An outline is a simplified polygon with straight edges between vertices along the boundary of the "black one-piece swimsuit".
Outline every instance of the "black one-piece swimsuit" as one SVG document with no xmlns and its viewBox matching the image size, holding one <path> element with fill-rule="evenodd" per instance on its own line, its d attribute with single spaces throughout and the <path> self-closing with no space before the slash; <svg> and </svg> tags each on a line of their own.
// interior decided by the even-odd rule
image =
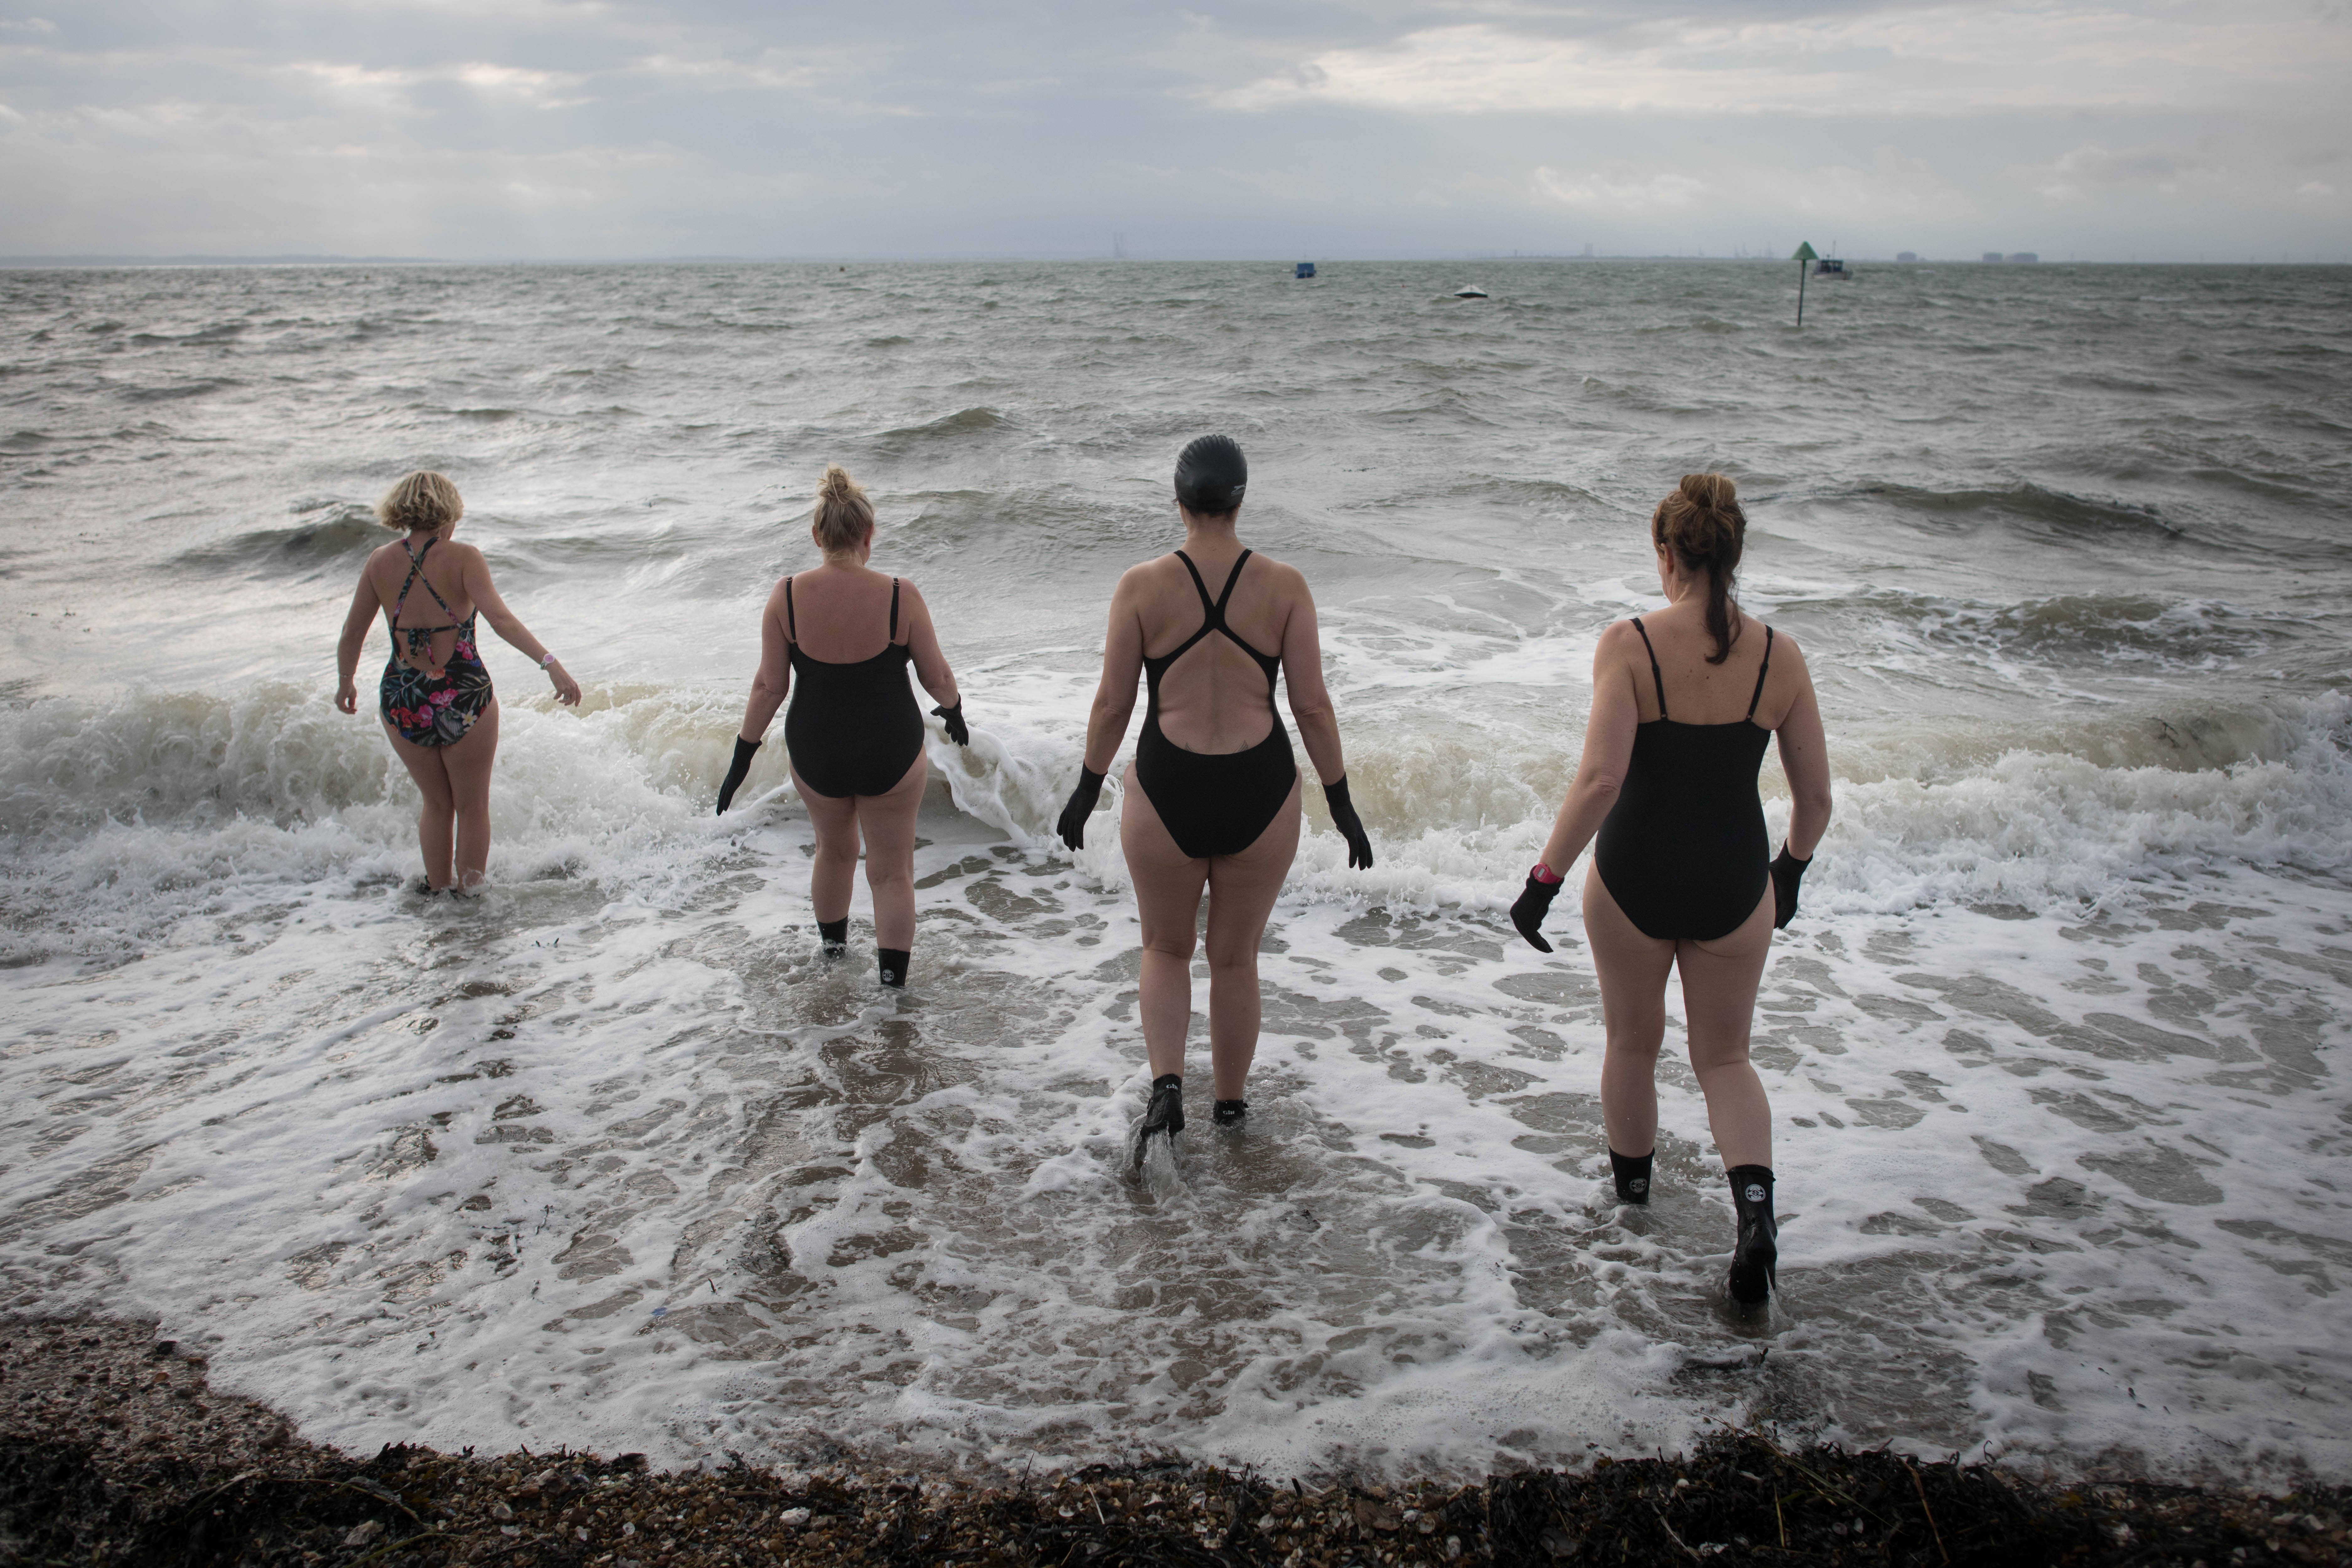
<svg viewBox="0 0 2352 1568">
<path fill-rule="evenodd" d="M 1706 725 L 1676 722 L 1668 718 L 1662 675 L 1642 620 L 1633 620 L 1649 652 L 1662 716 L 1637 726 L 1632 758 L 1618 800 L 1598 831 L 1594 861 L 1604 886 L 1635 927 L 1655 940 L 1716 941 L 1738 930 L 1756 910 L 1769 878 L 1768 833 L 1756 781 L 1770 731 L 1752 721 L 1769 668 L 1772 633 L 1767 626 L 1764 658 L 1746 718 L 1727 723 Z"/>
<path fill-rule="evenodd" d="M 1174 552 L 1192 577 L 1205 611 L 1203 626 L 1166 656 L 1143 660 L 1149 689 L 1147 712 L 1136 752 L 1136 778 L 1179 848 L 1192 859 L 1239 853 L 1255 843 L 1284 806 L 1297 775 L 1288 733 L 1272 702 L 1281 658 L 1261 653 L 1239 637 L 1225 622 L 1225 610 L 1251 551 L 1243 551 L 1220 597 L 1213 601 L 1194 563 L 1181 550 Z M 1160 680 L 1176 660 L 1213 632 L 1223 635 L 1256 660 L 1267 678 L 1271 726 L 1265 739 L 1243 752 L 1202 754 L 1178 746 L 1166 737 L 1160 725 Z"/>
<path fill-rule="evenodd" d="M 784 581 L 793 690 L 785 722 L 785 742 L 793 768 L 810 790 L 828 797 L 886 795 L 899 783 L 922 750 L 924 731 L 919 710 L 907 678 L 910 648 L 896 641 L 899 581 L 893 577 L 887 645 L 867 660 L 845 663 L 820 661 L 807 656 L 798 645 L 790 577 Z"/>
</svg>

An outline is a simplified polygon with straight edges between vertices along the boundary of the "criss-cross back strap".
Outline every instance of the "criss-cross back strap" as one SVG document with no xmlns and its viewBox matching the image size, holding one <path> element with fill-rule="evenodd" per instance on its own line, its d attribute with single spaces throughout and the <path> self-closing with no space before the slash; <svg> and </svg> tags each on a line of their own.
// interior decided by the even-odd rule
<svg viewBox="0 0 2352 1568">
<path fill-rule="evenodd" d="M 429 579 L 422 577 L 422 563 L 438 538 L 428 539 L 422 551 L 411 551 L 404 540 L 400 542 L 412 563 L 411 569 L 391 610 L 389 623 L 392 627 L 407 635 L 412 649 L 427 642 L 434 634 L 441 630 L 457 629 L 463 625 Z M 398 623 L 409 591 L 420 580 L 447 618 L 447 626 L 401 628 Z"/>
<path fill-rule="evenodd" d="M 1632 622 L 1643 641 L 1653 670 L 1662 719 L 1667 717 L 1667 709 L 1662 674 L 1657 659 L 1643 622 L 1639 616 L 1632 617 Z"/>
<path fill-rule="evenodd" d="M 1747 715 L 1748 720 L 1752 721 L 1763 690 L 1769 668 L 1773 635 L 1769 624 L 1766 627 L 1766 642 L 1763 660 Z"/>
</svg>

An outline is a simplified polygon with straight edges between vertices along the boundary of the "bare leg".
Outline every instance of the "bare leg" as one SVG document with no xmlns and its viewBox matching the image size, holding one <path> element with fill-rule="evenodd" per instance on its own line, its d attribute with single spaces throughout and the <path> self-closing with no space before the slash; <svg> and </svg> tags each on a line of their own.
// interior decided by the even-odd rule
<svg viewBox="0 0 2352 1568">
<path fill-rule="evenodd" d="M 1588 871 L 1582 901 L 1586 932 L 1603 1000 L 1605 1051 L 1601 1085 L 1605 1130 L 1611 1150 L 1634 1158 L 1654 1152 L 1657 1121 L 1654 1074 L 1664 1026 L 1664 989 L 1675 955 L 1675 943 L 1646 936 L 1625 916 L 1594 868 Z"/>
<path fill-rule="evenodd" d="M 928 776 L 928 757 L 919 752 L 898 784 L 886 795 L 855 797 L 856 816 L 865 837 L 866 875 L 872 898 L 877 949 L 911 950 L 916 918 L 912 870 L 917 816 Z"/>
<path fill-rule="evenodd" d="M 849 911 L 855 871 L 860 847 L 857 804 L 855 797 L 824 795 L 813 791 L 793 769 L 791 775 L 807 810 L 815 837 L 815 853 L 810 887 L 815 917 L 820 922 L 845 919 Z"/>
<path fill-rule="evenodd" d="M 1211 986 L 1210 1013 L 1214 1097 L 1221 1100 L 1241 1100 L 1259 1035 L 1261 1001 L 1257 965 L 1260 940 L 1294 858 L 1301 829 L 1301 782 L 1295 782 L 1283 807 L 1254 843 L 1239 854 L 1212 858 L 1207 863 L 1210 900 L 1206 939 Z"/>
<path fill-rule="evenodd" d="M 499 711 L 495 696 L 459 742 L 438 748 L 448 780 L 456 811 L 456 879 L 460 889 L 471 889 L 484 880 L 490 845 L 489 789 L 499 737 Z"/>
<path fill-rule="evenodd" d="M 1748 1056 L 1754 1006 L 1773 933 L 1773 896 L 1769 885 L 1755 912 L 1731 935 L 1708 942 L 1685 942 L 1676 946 L 1688 1026 L 1690 1060 L 1706 1100 L 1711 1129 L 1725 1167 L 1771 1164 L 1770 1113 L 1767 1096 Z"/>
<path fill-rule="evenodd" d="M 395 752 L 416 783 L 423 799 L 418 818 L 418 837 L 428 888 L 436 891 L 452 885 L 452 839 L 456 807 L 452 787 L 438 748 L 416 745 L 404 739 L 389 722 L 384 727 Z"/>
<path fill-rule="evenodd" d="M 1191 966 L 1202 895 L 1209 881 L 1211 861 L 1189 858 L 1176 846 L 1129 766 L 1124 781 L 1120 838 L 1137 897 L 1143 940 L 1139 1008 L 1150 1068 L 1154 1078 L 1183 1072 L 1191 1010 Z"/>
</svg>

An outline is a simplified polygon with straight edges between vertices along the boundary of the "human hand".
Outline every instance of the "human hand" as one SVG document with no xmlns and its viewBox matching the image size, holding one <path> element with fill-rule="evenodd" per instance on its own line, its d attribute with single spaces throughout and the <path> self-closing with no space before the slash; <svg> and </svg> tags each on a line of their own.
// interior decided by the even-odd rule
<svg viewBox="0 0 2352 1568">
<path fill-rule="evenodd" d="M 1775 900 L 1775 930 L 1787 927 L 1797 911 L 1801 879 L 1810 866 L 1810 859 L 1801 860 L 1794 858 L 1784 841 L 1783 847 L 1769 868 Z"/>
<path fill-rule="evenodd" d="M 334 703 L 339 710 L 347 714 L 355 714 L 357 710 L 357 696 L 355 683 L 347 679 L 341 682 L 334 699 Z"/>
<path fill-rule="evenodd" d="M 1337 828 L 1349 843 L 1349 868 L 1369 869 L 1375 862 L 1368 834 L 1351 802 L 1345 775 L 1326 786 L 1327 805 Z"/>
<path fill-rule="evenodd" d="M 763 742 L 756 741 L 747 741 L 739 734 L 734 741 L 734 754 L 728 773 L 718 794 L 716 812 L 721 816 L 728 810 L 735 795 L 747 776 L 754 755 Z"/>
<path fill-rule="evenodd" d="M 1066 847 L 1073 850 L 1083 847 L 1086 821 L 1093 812 L 1107 774 L 1086 769 L 1082 762 L 1080 779 L 1057 822 L 1057 833 Z"/>
<path fill-rule="evenodd" d="M 1553 901 L 1565 883 L 1565 879 L 1546 881 L 1531 871 L 1520 896 L 1510 908 L 1510 916 L 1516 928 L 1526 940 L 1539 952 L 1551 952 L 1554 947 L 1542 936 L 1540 929 Z"/>
<path fill-rule="evenodd" d="M 930 711 L 941 718 L 949 739 L 960 746 L 970 747 L 970 734 L 963 717 L 961 701 L 960 698 L 954 705 L 935 706 Z"/>
<path fill-rule="evenodd" d="M 577 682 L 570 677 L 559 661 L 551 661 L 545 667 L 553 685 L 559 702 L 567 706 L 578 705 L 582 699 L 582 691 Z"/>
</svg>

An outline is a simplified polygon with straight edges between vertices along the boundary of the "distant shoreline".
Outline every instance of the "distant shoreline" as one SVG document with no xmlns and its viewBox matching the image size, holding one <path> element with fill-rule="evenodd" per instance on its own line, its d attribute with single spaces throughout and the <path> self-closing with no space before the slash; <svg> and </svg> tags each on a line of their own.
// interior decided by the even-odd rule
<svg viewBox="0 0 2352 1568">
<path fill-rule="evenodd" d="M 338 267 L 572 268 L 670 266 L 931 266 L 987 265 L 1291 267 L 1297 258 L 1111 258 L 1097 255 L 1013 254 L 927 257 L 703 255 L 606 258 L 462 258 L 289 254 L 255 256 L 191 254 L 162 256 L 113 255 L 0 256 L 0 271 L 334 268 Z M 1660 254 L 1483 253 L 1458 257 L 1312 258 L 1319 267 L 1411 265 L 1496 267 L 1533 263 L 1658 263 L 1789 267 L 1793 258 Z M 2073 267 L 2157 268 L 2340 268 L 2352 265 L 2352 260 L 2118 260 L 2093 258 L 2053 260 L 2045 257 L 2032 265 L 2042 269 Z M 1874 268 L 1948 268 L 2025 269 L 1977 258 L 1923 258 L 1914 260 L 1850 254 L 1842 259 Z"/>
</svg>

